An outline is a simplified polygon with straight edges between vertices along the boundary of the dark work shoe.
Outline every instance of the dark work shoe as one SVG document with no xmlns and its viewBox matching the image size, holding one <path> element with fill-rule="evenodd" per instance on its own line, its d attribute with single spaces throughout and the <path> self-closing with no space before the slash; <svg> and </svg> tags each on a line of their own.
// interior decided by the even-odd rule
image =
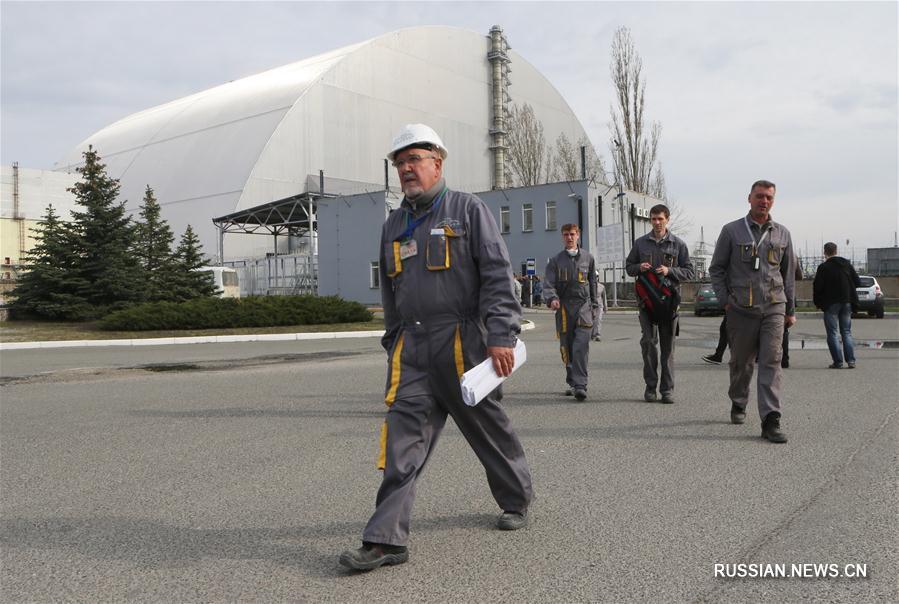
<svg viewBox="0 0 899 604">
<path fill-rule="evenodd" d="M 787 443 L 787 436 L 781 431 L 780 422 L 780 414 L 776 412 L 770 412 L 765 418 L 762 425 L 762 432 L 761 436 L 765 439 L 773 443 Z"/>
<path fill-rule="evenodd" d="M 732 403 L 730 415 L 731 423 L 734 424 L 742 424 L 745 422 L 746 416 L 745 410 L 741 408 L 737 405 Z"/>
<path fill-rule="evenodd" d="M 647 387 L 644 393 L 644 400 L 647 402 L 655 402 L 657 399 L 657 395 L 655 389 Z"/>
<path fill-rule="evenodd" d="M 356 550 L 347 550 L 340 555 L 339 562 L 342 566 L 353 570 L 364 571 L 369 571 L 384 565 L 395 565 L 405 563 L 408 559 L 408 549 L 404 546 L 394 546 L 381 544 L 363 543 L 363 547 Z"/>
<path fill-rule="evenodd" d="M 722 364 L 722 358 L 714 354 L 709 354 L 711 355 L 706 355 L 701 357 L 703 361 L 710 364 L 714 364 L 718 365 Z"/>
<path fill-rule="evenodd" d="M 661 396 L 661 402 L 664 404 L 672 404 L 675 402 L 672 393 L 662 393 Z"/>
<path fill-rule="evenodd" d="M 578 389 L 580 388 L 574 390 L 574 396 L 577 401 L 582 401 L 586 399 L 587 395 L 585 390 L 583 389 Z"/>
<path fill-rule="evenodd" d="M 843 365 L 842 363 L 833 363 L 829 365 L 828 368 L 833 369 L 840 369 L 844 366 Z"/>
<path fill-rule="evenodd" d="M 499 517 L 496 525 L 499 530 L 517 530 L 527 526 L 527 511 L 523 512 L 516 512 L 504 511 Z"/>
<path fill-rule="evenodd" d="M 789 364 L 789 359 L 785 358 L 782 358 L 781 363 L 780 363 L 782 368 L 789 368 L 790 362 Z"/>
<path fill-rule="evenodd" d="M 564 391 L 565 396 L 573 396 L 574 394 L 574 390 L 571 388 L 569 388 Z"/>
</svg>

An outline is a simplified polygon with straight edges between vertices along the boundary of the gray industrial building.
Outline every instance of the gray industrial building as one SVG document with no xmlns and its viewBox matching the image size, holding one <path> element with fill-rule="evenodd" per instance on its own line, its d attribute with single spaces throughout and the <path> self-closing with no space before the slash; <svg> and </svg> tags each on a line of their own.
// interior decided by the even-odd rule
<svg viewBox="0 0 899 604">
<path fill-rule="evenodd" d="M 620 281 L 624 255 L 629 250 L 634 238 L 641 236 L 650 230 L 648 211 L 658 200 L 631 192 L 621 194 L 614 188 L 584 180 L 578 180 L 507 189 L 485 191 L 476 194 L 487 204 L 496 220 L 508 248 L 515 272 L 522 272 L 522 264 L 533 257 L 537 275 L 543 275 L 548 258 L 562 250 L 560 227 L 567 223 L 579 224 L 582 232 L 581 245 L 599 258 L 603 227 L 619 223 L 623 210 L 625 221 L 620 250 L 614 261 L 616 272 L 612 274 L 613 262 L 597 263 L 602 280 L 611 283 L 616 277 Z M 371 304 L 380 303 L 378 268 L 381 225 L 395 202 L 383 191 L 317 200 L 318 229 L 329 236 L 319 238 L 318 257 L 318 294 L 334 295 Z"/>
<path fill-rule="evenodd" d="M 867 271 L 873 275 L 895 275 L 899 274 L 899 247 L 893 246 L 894 247 L 874 248 L 867 248 Z"/>
</svg>

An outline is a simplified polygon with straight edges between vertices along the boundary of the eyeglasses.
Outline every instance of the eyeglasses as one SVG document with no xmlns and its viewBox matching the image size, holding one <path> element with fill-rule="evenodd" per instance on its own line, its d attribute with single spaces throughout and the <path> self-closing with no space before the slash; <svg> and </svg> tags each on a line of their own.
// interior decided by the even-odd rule
<svg viewBox="0 0 899 604">
<path fill-rule="evenodd" d="M 403 169 L 406 164 L 410 165 L 411 167 L 415 167 L 419 165 L 423 160 L 428 159 L 437 159 L 437 157 L 432 155 L 430 156 L 409 155 L 406 159 L 401 160 L 397 160 L 392 163 L 393 167 L 399 169 Z"/>
</svg>

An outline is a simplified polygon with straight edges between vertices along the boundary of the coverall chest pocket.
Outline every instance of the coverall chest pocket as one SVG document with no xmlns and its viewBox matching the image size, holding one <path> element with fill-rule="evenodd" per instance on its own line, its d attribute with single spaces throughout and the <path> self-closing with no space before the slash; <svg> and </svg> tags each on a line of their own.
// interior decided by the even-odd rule
<svg viewBox="0 0 899 604">
<path fill-rule="evenodd" d="M 426 257 L 426 268 L 431 271 L 438 271 L 450 269 L 452 265 L 452 247 L 451 240 L 459 236 L 448 226 L 432 228 L 428 238 Z"/>
<path fill-rule="evenodd" d="M 753 243 L 741 243 L 737 245 L 739 249 L 740 257 L 741 261 L 748 263 L 753 261 L 754 255 L 753 250 L 754 252 L 755 244 Z"/>
<path fill-rule="evenodd" d="M 663 265 L 670 268 L 675 266 L 676 254 L 667 252 L 663 254 Z"/>
<path fill-rule="evenodd" d="M 784 251 L 786 246 L 778 242 L 771 242 L 767 252 L 767 259 L 769 264 L 773 266 L 779 265 L 784 255 Z"/>
</svg>

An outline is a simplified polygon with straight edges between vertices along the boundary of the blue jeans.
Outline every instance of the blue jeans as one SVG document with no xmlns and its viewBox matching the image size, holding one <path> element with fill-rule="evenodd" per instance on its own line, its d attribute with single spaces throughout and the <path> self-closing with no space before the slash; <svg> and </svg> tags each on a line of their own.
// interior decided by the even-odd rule
<svg viewBox="0 0 899 604">
<path fill-rule="evenodd" d="M 824 321 L 826 329 L 826 337 L 829 350 L 835 364 L 842 365 L 845 355 L 845 362 L 855 363 L 854 346 L 851 331 L 851 303 L 836 303 L 827 307 L 824 311 Z M 842 337 L 842 348 L 839 342 Z"/>
</svg>

